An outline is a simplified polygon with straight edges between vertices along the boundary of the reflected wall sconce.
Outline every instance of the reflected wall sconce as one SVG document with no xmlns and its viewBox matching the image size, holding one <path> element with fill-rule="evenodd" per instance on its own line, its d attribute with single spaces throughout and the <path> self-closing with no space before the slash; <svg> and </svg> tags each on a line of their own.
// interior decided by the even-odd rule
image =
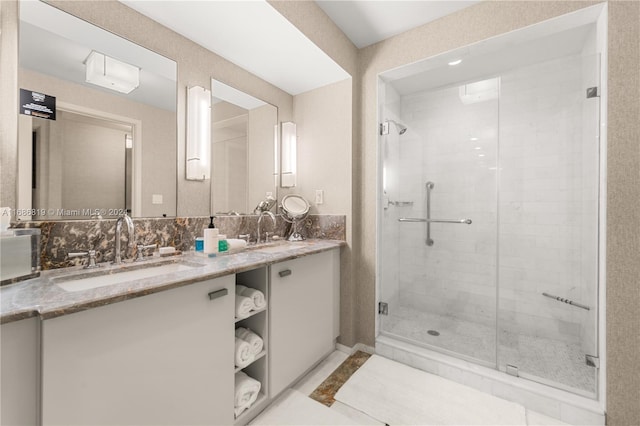
<svg viewBox="0 0 640 426">
<path fill-rule="evenodd" d="M 186 179 L 202 181 L 210 178 L 211 166 L 211 91 L 199 86 L 196 86 L 188 88 L 187 99 L 187 121 L 186 144 Z"/>
<path fill-rule="evenodd" d="M 281 122 L 281 140 L 280 183 L 280 187 L 284 188 L 295 187 L 296 183 L 297 153 L 296 155 L 297 145 L 296 123 L 291 122 Z"/>
<path fill-rule="evenodd" d="M 101 53 L 92 50 L 85 62 L 85 76 L 86 82 L 122 93 L 128 94 L 139 86 L 139 75 L 140 69 L 137 67 L 110 57 Z"/>
</svg>

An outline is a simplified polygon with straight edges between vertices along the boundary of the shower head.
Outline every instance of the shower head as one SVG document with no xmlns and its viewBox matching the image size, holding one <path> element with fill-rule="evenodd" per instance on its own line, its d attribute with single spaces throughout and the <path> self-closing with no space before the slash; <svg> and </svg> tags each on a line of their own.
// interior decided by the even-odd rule
<svg viewBox="0 0 640 426">
<path fill-rule="evenodd" d="M 407 130 L 407 127 L 404 125 L 400 123 L 398 123 L 394 121 L 390 120 L 391 121 L 395 124 L 398 130 L 399 134 L 399 135 L 403 135 Z"/>
<path fill-rule="evenodd" d="M 389 123 L 393 123 L 395 125 L 399 135 L 403 135 L 407 130 L 406 126 L 393 120 L 388 120 L 386 121 L 380 125 L 380 133 L 381 135 L 385 135 L 389 133 Z"/>
</svg>

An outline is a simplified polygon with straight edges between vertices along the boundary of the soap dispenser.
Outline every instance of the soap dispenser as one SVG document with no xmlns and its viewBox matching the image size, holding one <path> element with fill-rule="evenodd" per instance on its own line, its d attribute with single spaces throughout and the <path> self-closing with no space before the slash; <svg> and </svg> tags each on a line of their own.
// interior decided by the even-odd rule
<svg viewBox="0 0 640 426">
<path fill-rule="evenodd" d="M 207 228 L 204 229 L 204 253 L 218 253 L 218 240 L 219 230 L 215 227 L 214 222 L 215 216 L 210 216 L 210 223 Z"/>
</svg>

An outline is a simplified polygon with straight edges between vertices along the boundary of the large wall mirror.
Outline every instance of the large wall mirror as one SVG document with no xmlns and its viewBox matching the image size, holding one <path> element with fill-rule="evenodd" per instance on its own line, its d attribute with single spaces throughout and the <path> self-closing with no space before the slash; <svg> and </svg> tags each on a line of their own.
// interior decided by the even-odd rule
<svg viewBox="0 0 640 426">
<path fill-rule="evenodd" d="M 22 214 L 20 220 L 39 220 L 111 218 L 126 210 L 134 217 L 170 217 L 176 215 L 177 183 L 176 136 L 177 64 L 173 61 L 40 1 L 20 1 L 19 88 L 56 97 L 57 108 L 56 121 L 23 114 L 19 114 L 18 169 L 18 210 L 34 212 L 33 216 Z M 90 76 L 96 68 L 98 77 Z"/>
<path fill-rule="evenodd" d="M 259 203 L 268 196 L 277 197 L 277 180 L 275 160 L 276 132 L 278 119 L 276 107 L 212 78 L 211 84 L 212 100 L 212 138 L 211 211 L 217 214 L 251 214 Z"/>
</svg>

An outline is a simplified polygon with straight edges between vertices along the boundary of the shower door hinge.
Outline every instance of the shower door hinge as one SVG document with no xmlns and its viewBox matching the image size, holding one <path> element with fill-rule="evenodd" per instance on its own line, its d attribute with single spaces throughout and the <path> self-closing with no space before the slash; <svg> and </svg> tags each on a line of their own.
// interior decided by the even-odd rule
<svg viewBox="0 0 640 426">
<path fill-rule="evenodd" d="M 599 357 L 587 354 L 585 357 L 586 365 L 592 367 L 599 369 L 600 367 L 600 362 Z"/>
<path fill-rule="evenodd" d="M 592 98 L 599 97 L 599 91 L 597 86 L 593 87 L 590 87 L 586 89 L 586 95 L 587 99 Z"/>
<path fill-rule="evenodd" d="M 383 302 L 379 302 L 378 309 L 378 313 L 381 315 L 388 315 L 388 303 Z"/>
<path fill-rule="evenodd" d="M 383 122 L 385 123 L 380 123 L 379 128 L 380 135 L 385 135 L 389 134 L 389 122 L 387 121 Z"/>
<path fill-rule="evenodd" d="M 513 376 L 518 377 L 519 377 L 519 371 L 518 367 L 513 365 L 507 364 L 506 367 L 506 373 Z"/>
</svg>

